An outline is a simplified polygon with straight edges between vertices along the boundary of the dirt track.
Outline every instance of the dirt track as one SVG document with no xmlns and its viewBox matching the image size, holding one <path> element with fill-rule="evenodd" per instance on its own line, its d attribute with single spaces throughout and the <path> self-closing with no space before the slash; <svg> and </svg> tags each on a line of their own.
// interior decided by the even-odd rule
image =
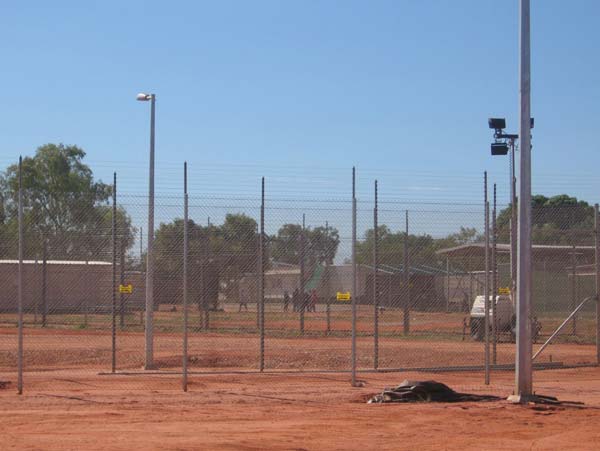
<svg viewBox="0 0 600 451">
<path fill-rule="evenodd" d="M 536 372 L 536 387 L 540 392 L 557 395 L 561 398 L 586 402 L 586 409 L 554 407 L 513 406 L 505 402 L 443 405 L 368 405 L 363 402 L 369 395 L 406 378 L 436 378 L 462 391 L 508 395 L 512 386 L 512 373 L 495 373 L 491 387 L 482 386 L 482 374 L 428 374 L 394 373 L 361 376 L 366 385 L 362 388 L 349 388 L 347 375 L 320 374 L 304 375 L 215 375 L 192 376 L 189 393 L 179 392 L 179 378 L 174 376 L 144 377 L 144 390 L 128 389 L 133 379 L 123 376 L 99 376 L 91 371 L 57 372 L 27 376 L 25 396 L 17 396 L 13 387 L 0 391 L 0 435 L 3 449 L 86 450 L 122 450 L 141 449 L 182 450 L 272 450 L 375 449 L 379 450 L 502 449 L 520 450 L 597 449 L 600 432 L 600 370 L 596 368 Z"/>
</svg>

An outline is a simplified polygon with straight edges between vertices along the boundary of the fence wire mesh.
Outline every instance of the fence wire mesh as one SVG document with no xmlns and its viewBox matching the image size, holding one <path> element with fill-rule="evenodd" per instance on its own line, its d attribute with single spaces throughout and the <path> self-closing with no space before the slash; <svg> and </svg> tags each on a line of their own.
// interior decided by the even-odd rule
<svg viewBox="0 0 600 451">
<path fill-rule="evenodd" d="M 356 360 L 358 370 L 482 368 L 484 361 L 483 300 L 485 282 L 484 209 L 482 204 L 417 204 L 359 198 L 357 204 L 356 273 L 352 265 L 352 199 L 292 199 L 269 194 L 268 182 L 261 225 L 261 197 L 189 197 L 187 311 L 183 310 L 184 246 L 183 196 L 157 197 L 155 207 L 157 228 L 154 232 L 154 365 L 159 372 L 181 372 L 184 357 L 190 373 L 222 371 L 351 371 L 352 301 L 356 302 Z M 114 356 L 116 373 L 140 373 L 145 363 L 145 312 L 147 232 L 143 231 L 148 209 L 147 197 L 120 194 L 114 206 L 108 191 L 101 201 L 72 199 L 55 205 L 53 199 L 41 200 L 25 190 L 23 255 L 24 365 L 26 378 L 68 374 L 77 371 L 111 371 Z M 596 296 L 595 209 L 583 203 L 569 205 L 536 204 L 534 199 L 533 221 L 534 293 L 534 352 L 586 298 Z M 498 206 L 496 227 L 490 229 L 493 257 L 489 279 L 497 300 L 492 300 L 492 365 L 509 367 L 514 361 L 514 316 L 510 221 L 510 205 Z M 8 379 L 16 377 L 17 329 L 18 230 L 15 213 L 15 196 L 4 200 L 5 219 L 1 229 L 0 292 L 0 374 Z M 596 363 L 596 302 L 591 299 L 568 321 L 535 363 L 551 366 Z M 186 357 L 182 342 L 185 313 L 187 317 L 189 342 Z M 143 388 L 142 377 L 135 380 Z"/>
</svg>

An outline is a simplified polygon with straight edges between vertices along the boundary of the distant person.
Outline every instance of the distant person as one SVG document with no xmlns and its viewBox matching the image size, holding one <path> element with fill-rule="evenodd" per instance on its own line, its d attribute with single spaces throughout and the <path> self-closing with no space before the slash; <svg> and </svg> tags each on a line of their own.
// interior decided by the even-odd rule
<svg viewBox="0 0 600 451">
<path fill-rule="evenodd" d="M 241 312 L 243 307 L 246 310 L 244 311 L 248 311 L 247 300 L 246 294 L 245 291 L 241 290 L 240 289 L 239 302 L 239 312 Z"/>
<path fill-rule="evenodd" d="M 286 291 L 288 290 L 284 291 L 283 302 L 283 308 L 284 312 L 287 312 L 289 308 L 290 297 L 288 291 Z"/>
<path fill-rule="evenodd" d="M 299 312 L 300 298 L 299 290 L 300 289 L 296 288 L 293 293 L 292 298 L 293 311 L 295 312 Z"/>
<path fill-rule="evenodd" d="M 310 299 L 308 310 L 314 312 L 316 312 L 316 306 L 318 299 L 316 289 L 312 289 L 314 290 L 311 290 Z"/>
</svg>

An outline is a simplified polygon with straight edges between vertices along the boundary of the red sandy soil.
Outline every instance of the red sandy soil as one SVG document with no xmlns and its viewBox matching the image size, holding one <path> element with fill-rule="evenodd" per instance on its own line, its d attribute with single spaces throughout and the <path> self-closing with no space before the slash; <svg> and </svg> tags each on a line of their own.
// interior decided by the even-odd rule
<svg viewBox="0 0 600 451">
<path fill-rule="evenodd" d="M 180 391 L 180 376 L 103 376 L 89 369 L 35 372 L 26 374 L 24 395 L 18 397 L 13 376 L 9 375 L 10 385 L 0 391 L 0 450 L 336 450 L 515 450 L 598 449 L 600 441 L 600 368 L 581 368 L 577 369 L 537 371 L 534 386 L 539 393 L 557 395 L 560 399 L 586 402 L 584 407 L 518 406 L 503 401 L 449 404 L 405 404 L 369 405 L 364 402 L 370 395 L 406 379 L 437 379 L 457 390 L 506 396 L 512 391 L 513 374 L 509 372 L 493 373 L 491 386 L 482 385 L 483 377 L 480 373 L 407 373 L 359 374 L 364 387 L 350 388 L 348 374 L 297 374 L 191 375 L 188 393 Z"/>
<path fill-rule="evenodd" d="M 143 334 L 139 332 L 118 332 L 117 368 L 133 374 L 102 375 L 98 372 L 110 369 L 111 335 L 102 330 L 25 329 L 25 394 L 16 395 L 16 328 L 0 327 L 0 380 L 10 383 L 0 390 L 0 450 L 24 449 L 41 450 L 148 450 L 321 450 L 328 449 L 351 450 L 532 449 L 537 450 L 572 449 L 591 450 L 600 448 L 600 367 L 536 371 L 534 383 L 538 392 L 585 403 L 584 407 L 515 406 L 503 401 L 479 403 L 398 405 L 366 405 L 365 400 L 385 387 L 399 384 L 405 379 L 436 379 L 459 391 L 507 396 L 512 392 L 514 376 L 512 372 L 492 372 L 492 386 L 484 386 L 482 373 L 358 373 L 365 386 L 351 389 L 347 372 L 238 374 L 234 371 L 256 369 L 258 361 L 258 339 L 257 335 L 190 333 L 190 392 L 182 393 L 180 374 L 140 374 L 143 357 Z M 380 367 L 474 365 L 483 363 L 483 344 L 471 341 L 389 337 L 380 339 Z M 350 361 L 350 340 L 346 337 L 266 338 L 265 361 L 267 370 L 348 369 Z M 156 360 L 162 370 L 176 372 L 181 366 L 181 335 L 172 333 L 157 333 L 155 344 Z M 558 343 L 549 347 L 540 362 L 563 361 L 570 364 L 595 362 L 595 346 Z M 358 339 L 358 363 L 361 368 L 372 368 L 373 341 L 369 336 Z M 499 363 L 514 362 L 514 344 L 504 343 L 498 346 Z"/>
</svg>

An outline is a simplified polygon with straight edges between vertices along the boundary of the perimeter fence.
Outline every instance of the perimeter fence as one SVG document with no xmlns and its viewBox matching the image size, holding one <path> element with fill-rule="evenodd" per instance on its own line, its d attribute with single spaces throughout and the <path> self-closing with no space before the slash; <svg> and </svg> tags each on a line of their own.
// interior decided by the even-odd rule
<svg viewBox="0 0 600 451">
<path fill-rule="evenodd" d="M 24 378 L 49 378 L 89 372 L 139 375 L 135 386 L 144 388 L 144 374 L 267 371 L 482 370 L 488 348 L 492 369 L 510 369 L 514 361 L 513 262 L 511 256 L 510 205 L 491 206 L 489 228 L 485 226 L 485 204 L 418 204 L 378 199 L 374 189 L 371 199 L 357 198 L 354 216 L 352 195 L 345 199 L 284 198 L 268 191 L 268 180 L 262 196 L 237 197 L 157 196 L 151 275 L 148 266 L 146 222 L 149 201 L 145 196 L 116 195 L 116 184 L 107 202 L 73 202 L 69 199 L 50 199 L 52 208 L 43 208 L 34 191 L 23 191 L 22 263 L 19 258 L 17 193 L 5 202 L 6 217 L 2 227 L 0 271 L 0 379 L 16 380 L 19 360 L 18 333 L 23 332 L 22 366 Z M 541 368 L 596 364 L 598 324 L 595 296 L 598 277 L 596 210 L 587 204 L 533 204 L 534 314 L 531 319 L 536 351 L 573 311 L 577 310 L 535 362 Z M 485 287 L 498 298 L 488 303 L 490 328 L 485 332 Z M 19 322 L 19 304 L 22 308 L 22 329 Z"/>
</svg>

